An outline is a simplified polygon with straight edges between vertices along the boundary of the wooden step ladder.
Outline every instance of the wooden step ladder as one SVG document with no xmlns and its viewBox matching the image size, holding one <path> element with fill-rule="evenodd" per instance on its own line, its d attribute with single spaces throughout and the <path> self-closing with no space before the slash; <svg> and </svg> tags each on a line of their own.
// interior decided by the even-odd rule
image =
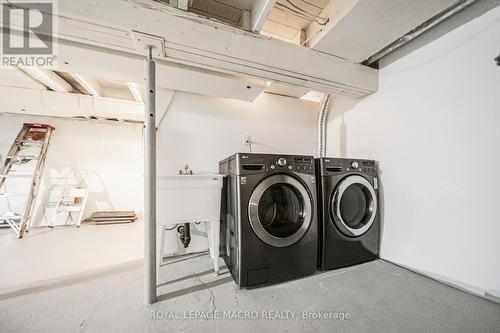
<svg viewBox="0 0 500 333">
<path fill-rule="evenodd" d="M 28 225 L 35 202 L 48 148 L 50 141 L 51 135 L 55 128 L 49 125 L 42 124 L 24 123 L 8 153 L 3 164 L 0 167 L 0 197 L 21 196 L 27 197 L 24 211 L 20 214 L 9 212 L 0 217 L 0 223 L 6 224 L 14 230 L 19 238 L 23 237 Z M 10 193 L 6 192 L 5 187 L 6 179 L 16 177 L 22 177 L 31 178 L 31 183 L 28 193 Z M 27 163 L 33 161 L 37 161 L 34 170 L 26 172 L 17 171 L 11 168 L 14 165 L 19 165 Z M 21 152 L 28 148 L 33 148 L 39 153 L 26 155 Z"/>
</svg>

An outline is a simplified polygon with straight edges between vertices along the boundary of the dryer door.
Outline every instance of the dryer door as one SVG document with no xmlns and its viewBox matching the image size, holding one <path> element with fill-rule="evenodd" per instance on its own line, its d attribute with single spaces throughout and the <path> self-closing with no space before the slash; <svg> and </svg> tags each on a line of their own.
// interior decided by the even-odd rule
<svg viewBox="0 0 500 333">
<path fill-rule="evenodd" d="M 330 205 L 330 211 L 334 222 L 337 228 L 345 235 L 351 237 L 357 237 L 363 235 L 371 226 L 374 222 L 377 211 L 377 199 L 375 191 L 371 183 L 363 177 L 356 175 L 351 175 L 342 180 L 338 185 L 333 194 Z"/>
<path fill-rule="evenodd" d="M 275 174 L 265 179 L 257 185 L 252 194 L 249 201 L 248 212 L 250 225 L 257 236 L 263 241 L 271 246 L 280 247 L 285 247 L 293 244 L 299 240 L 304 235 L 311 223 L 312 219 L 312 204 L 310 195 L 304 185 L 294 178 L 288 175 L 282 174 Z"/>
</svg>

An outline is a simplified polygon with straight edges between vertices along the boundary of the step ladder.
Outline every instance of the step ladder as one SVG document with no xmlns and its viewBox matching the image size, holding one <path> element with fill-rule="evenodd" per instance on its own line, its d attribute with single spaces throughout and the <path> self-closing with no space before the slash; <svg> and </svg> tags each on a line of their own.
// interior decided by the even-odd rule
<svg viewBox="0 0 500 333">
<path fill-rule="evenodd" d="M 45 208 L 55 205 L 54 210 L 48 226 L 53 229 L 58 213 L 67 213 L 66 222 L 70 220 L 78 227 L 80 227 L 83 218 L 83 214 L 85 209 L 88 196 L 88 189 L 85 187 L 72 187 L 68 188 L 62 188 L 60 197 L 58 201 L 54 202 L 48 202 Z"/>
<path fill-rule="evenodd" d="M 11 227 L 16 233 L 19 239 L 23 237 L 30 221 L 30 217 L 33 209 L 46 157 L 51 135 L 55 128 L 49 125 L 29 123 L 24 123 L 0 168 L 0 197 L 23 196 L 27 198 L 24 210 L 21 215 L 12 212 L 8 212 L 0 217 L 0 222 Z M 5 189 L 7 179 L 16 177 L 32 179 L 27 193 L 8 193 Z M 23 165 L 32 161 L 37 161 L 33 170 L 16 170 L 12 168 L 15 165 Z M 27 154 L 22 152 L 31 147 L 37 153 Z"/>
</svg>

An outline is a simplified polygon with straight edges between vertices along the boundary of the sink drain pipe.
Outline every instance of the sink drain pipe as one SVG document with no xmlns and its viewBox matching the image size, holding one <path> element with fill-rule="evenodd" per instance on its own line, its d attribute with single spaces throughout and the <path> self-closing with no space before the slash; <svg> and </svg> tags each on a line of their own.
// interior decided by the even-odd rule
<svg viewBox="0 0 500 333">
<path fill-rule="evenodd" d="M 188 247 L 191 240 L 190 227 L 190 223 L 184 223 L 184 224 L 178 227 L 177 230 L 179 234 L 179 237 L 185 249 L 186 248 Z"/>
<path fill-rule="evenodd" d="M 317 153 L 318 157 L 325 157 L 326 153 L 326 124 L 329 110 L 329 106 L 333 96 L 331 93 L 324 93 L 320 106 L 318 118 L 318 149 Z"/>
</svg>

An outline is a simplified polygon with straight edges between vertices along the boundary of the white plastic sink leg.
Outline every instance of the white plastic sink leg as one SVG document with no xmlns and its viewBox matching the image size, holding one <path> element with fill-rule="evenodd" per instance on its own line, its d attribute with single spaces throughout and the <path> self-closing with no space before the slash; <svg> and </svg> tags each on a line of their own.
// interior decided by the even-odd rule
<svg viewBox="0 0 500 333">
<path fill-rule="evenodd" d="M 206 226 L 209 248 L 210 256 L 213 261 L 215 275 L 219 275 L 219 245 L 220 239 L 219 232 L 220 228 L 220 224 L 219 220 L 214 222 L 206 222 Z"/>
<path fill-rule="evenodd" d="M 214 257 L 213 248 L 212 231 L 211 226 L 211 222 L 207 222 L 205 223 L 206 227 L 207 235 L 210 258 L 213 259 Z"/>
<path fill-rule="evenodd" d="M 220 227 L 220 223 L 221 222 L 217 221 L 211 223 L 212 243 L 212 247 L 214 266 L 214 270 L 216 275 L 219 275 L 219 252 L 220 236 L 219 231 Z"/>
<path fill-rule="evenodd" d="M 161 227 L 157 227 L 156 238 L 156 256 L 157 278 L 159 275 L 160 265 L 161 265 L 163 257 L 163 251 L 162 253 L 163 246 L 164 226 L 159 226 Z"/>
</svg>

